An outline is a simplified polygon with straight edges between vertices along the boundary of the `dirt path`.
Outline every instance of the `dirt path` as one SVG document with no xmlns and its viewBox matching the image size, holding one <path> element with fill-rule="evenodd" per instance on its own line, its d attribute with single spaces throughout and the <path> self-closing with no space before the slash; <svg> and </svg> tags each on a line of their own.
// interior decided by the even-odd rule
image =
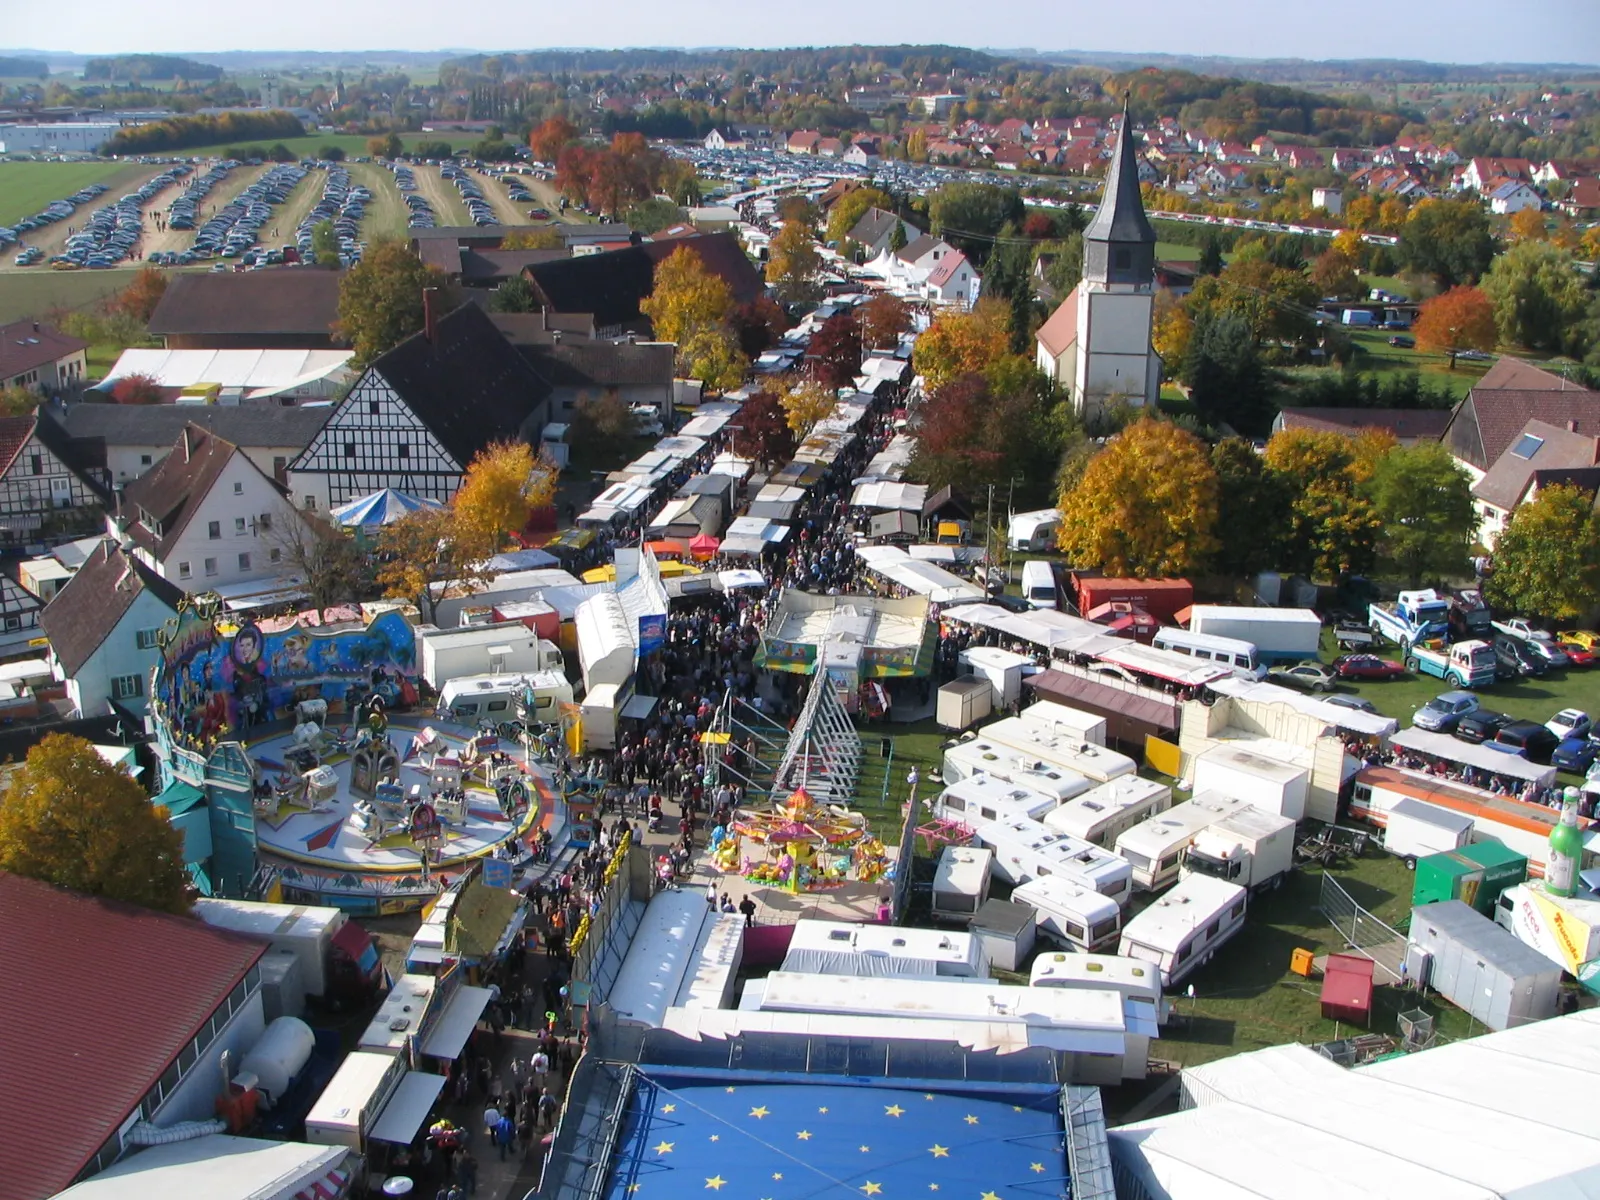
<svg viewBox="0 0 1600 1200">
<path fill-rule="evenodd" d="M 592 219 L 573 206 L 563 213 L 560 208 L 561 192 L 550 182 L 529 177 L 525 180 L 529 189 L 537 199 L 540 206 L 545 208 L 558 220 L 568 223 L 579 224 L 592 223 Z"/>
<path fill-rule="evenodd" d="M 406 235 L 409 212 L 394 181 L 392 172 L 374 164 L 347 164 L 353 184 L 365 187 L 373 196 L 366 206 L 360 229 L 361 238 L 369 240 L 379 237 L 402 237 Z"/>
<path fill-rule="evenodd" d="M 263 230 L 263 244 L 275 248 L 295 243 L 298 227 L 322 196 L 327 180 L 327 172 L 320 168 L 312 168 L 290 194 L 285 204 L 275 209 L 272 224 Z M 278 233 L 269 238 L 266 233 L 271 229 L 276 229 Z"/>
<path fill-rule="evenodd" d="M 428 199 L 434 210 L 436 224 L 440 226 L 468 226 L 473 223 L 455 186 L 442 178 L 437 167 L 419 163 L 413 168 L 419 193 Z"/>
<path fill-rule="evenodd" d="M 183 194 L 194 173 L 159 191 L 144 208 L 144 232 L 141 238 L 140 249 L 146 256 L 158 251 L 177 253 L 190 248 L 194 234 L 192 230 L 157 230 L 153 216 L 158 213 L 165 217 L 171 204 Z M 208 169 L 203 163 L 196 166 L 195 174 L 202 174 Z"/>
<path fill-rule="evenodd" d="M 123 196 L 136 189 L 159 172 L 161 168 L 150 166 L 133 173 L 121 173 L 111 184 L 110 189 L 88 205 L 82 206 L 66 220 L 54 223 L 42 229 L 31 231 L 23 237 L 19 245 L 37 246 L 44 251 L 47 258 L 61 253 L 69 236 L 81 229 L 94 212 L 115 203 Z M 7 267 L 11 266 L 18 247 L 9 247 L 3 261 Z M 42 263 L 37 267 L 46 269 Z"/>
</svg>

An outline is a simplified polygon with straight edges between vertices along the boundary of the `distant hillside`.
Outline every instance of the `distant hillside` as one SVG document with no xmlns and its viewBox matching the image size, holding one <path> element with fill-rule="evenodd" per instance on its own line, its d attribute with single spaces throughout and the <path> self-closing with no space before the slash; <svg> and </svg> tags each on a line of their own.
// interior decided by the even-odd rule
<svg viewBox="0 0 1600 1200">
<path fill-rule="evenodd" d="M 1104 89 L 1113 96 L 1128 92 L 1135 116 L 1143 120 L 1175 114 L 1186 127 L 1202 129 L 1216 137 L 1245 141 L 1269 131 L 1310 136 L 1323 144 L 1379 144 L 1392 140 L 1407 121 L 1421 120 L 1420 113 L 1379 108 L 1367 95 L 1330 97 L 1295 88 L 1249 80 L 1202 75 L 1184 70 L 1145 68 L 1111 76 Z"/>
<path fill-rule="evenodd" d="M 0 56 L 0 77 L 15 78 L 42 78 L 48 75 L 48 64 L 41 59 L 35 59 Z"/>
<path fill-rule="evenodd" d="M 1039 52 L 994 50 L 998 55 L 1038 59 L 1049 63 L 1100 67 L 1113 71 L 1152 68 L 1237 77 L 1262 82 L 1287 83 L 1486 83 L 1541 80 L 1554 82 L 1563 78 L 1594 78 L 1600 75 L 1600 66 L 1565 63 L 1531 64 L 1453 64 L 1391 59 L 1334 60 L 1233 58 L 1229 57 L 1082 51 Z"/>
<path fill-rule="evenodd" d="M 709 67 L 748 70 L 760 75 L 789 69 L 803 74 L 874 62 L 911 74 L 944 73 L 955 68 L 985 74 L 1005 61 L 980 51 L 947 45 L 847 46 L 773 50 L 645 48 L 613 50 L 550 50 L 464 55 L 442 62 L 440 72 L 454 69 L 470 74 L 484 74 L 484 64 L 493 58 L 506 76 L 568 72 L 577 74 L 643 70 L 649 71 L 694 70 Z"/>
<path fill-rule="evenodd" d="M 174 56 L 133 54 L 89 59 L 84 66 L 84 80 L 89 81 L 108 81 L 213 80 L 222 77 L 223 69 L 219 66 Z"/>
</svg>

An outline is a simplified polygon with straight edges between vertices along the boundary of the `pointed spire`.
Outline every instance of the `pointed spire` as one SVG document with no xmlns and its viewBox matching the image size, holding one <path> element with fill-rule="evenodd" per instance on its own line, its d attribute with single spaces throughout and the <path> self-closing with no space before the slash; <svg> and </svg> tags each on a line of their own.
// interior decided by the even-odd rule
<svg viewBox="0 0 1600 1200">
<path fill-rule="evenodd" d="M 1129 110 L 1129 93 L 1125 91 L 1122 115 L 1112 160 L 1108 170 L 1102 200 L 1084 235 L 1086 240 L 1126 243 L 1155 242 L 1156 236 L 1145 215 L 1138 175 L 1138 163 Z"/>
</svg>

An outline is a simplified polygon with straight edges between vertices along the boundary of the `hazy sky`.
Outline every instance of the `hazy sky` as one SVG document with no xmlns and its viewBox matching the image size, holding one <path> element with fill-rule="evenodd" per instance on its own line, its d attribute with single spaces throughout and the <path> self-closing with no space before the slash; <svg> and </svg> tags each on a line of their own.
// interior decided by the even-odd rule
<svg viewBox="0 0 1600 1200">
<path fill-rule="evenodd" d="M 198 52 L 237 49 L 434 49 L 456 47 L 502 50 L 566 46 L 753 46 L 917 43 L 1308 58 L 1406 58 L 1445 62 L 1600 62 L 1600 0 L 1406 0 L 1402 3 L 1341 6 L 1307 0 L 1146 0 L 1142 3 L 925 0 L 913 5 L 817 0 L 802 5 L 764 0 L 699 0 L 690 4 L 621 0 L 599 5 L 570 2 L 451 4 L 413 0 L 279 0 L 264 4 L 175 6 L 168 0 L 71 0 L 64 14 L 53 5 L 0 0 L 0 38 L 6 46 L 80 52 Z"/>
</svg>

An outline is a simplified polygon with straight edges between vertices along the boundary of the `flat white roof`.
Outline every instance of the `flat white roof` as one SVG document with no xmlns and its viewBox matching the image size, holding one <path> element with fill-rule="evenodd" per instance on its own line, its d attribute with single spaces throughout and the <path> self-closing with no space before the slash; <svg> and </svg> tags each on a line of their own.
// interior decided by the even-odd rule
<svg viewBox="0 0 1600 1200">
<path fill-rule="evenodd" d="M 1190 841 L 1198 832 L 1225 817 L 1252 806 L 1246 800 L 1226 797 L 1214 792 L 1203 792 L 1152 817 L 1125 831 L 1116 839 L 1117 850 L 1134 850 L 1154 860 L 1175 846 Z"/>
<path fill-rule="evenodd" d="M 1018 715 L 1025 722 L 1037 725 L 1081 732 L 1086 740 L 1103 741 L 1106 722 L 1105 717 L 1050 700 L 1038 700 L 1021 709 Z"/>
<path fill-rule="evenodd" d="M 1045 952 L 1036 957 L 1030 974 L 1030 987 L 1101 987 L 1147 994 L 1153 999 L 1161 995 L 1160 971 L 1151 964 L 1125 956 L 1075 953 Z"/>
<path fill-rule="evenodd" d="M 1188 686 L 1198 686 L 1232 674 L 1232 668 L 1204 663 L 1186 655 L 1119 639 L 1125 643 L 1107 649 L 1094 656 L 1099 661 L 1121 666 L 1129 670 Z"/>
<path fill-rule="evenodd" d="M 1119 905 L 1112 898 L 1089 887 L 1087 883 L 1062 875 L 1036 877 L 1016 887 L 1010 896 L 1014 902 L 1028 905 L 1038 911 L 1061 911 L 1075 913 L 1091 926 L 1116 917 L 1120 911 Z"/>
<path fill-rule="evenodd" d="M 974 664 L 998 670 L 1005 670 L 1033 665 L 1033 657 L 998 648 L 981 646 L 969 648 L 961 652 L 962 657 Z"/>
<path fill-rule="evenodd" d="M 724 1040 L 749 1033 L 766 1032 L 810 1037 L 924 1041 L 955 1044 L 972 1051 L 994 1051 L 1002 1056 L 1038 1046 L 1060 1051 L 1079 1051 L 1122 1055 L 1126 1048 L 1122 1037 L 1095 1032 L 1034 1026 L 1019 1023 L 928 1019 L 914 1020 L 899 1016 L 855 1015 L 821 1013 L 669 1008 L 662 1027 L 691 1040 Z"/>
<path fill-rule="evenodd" d="M 348 1054 L 306 1116 L 307 1123 L 334 1125 L 355 1128 L 359 1121 L 362 1108 L 371 1101 L 380 1084 L 394 1067 L 397 1057 L 391 1054 L 357 1050 Z"/>
<path fill-rule="evenodd" d="M 1085 839 L 1093 830 L 1127 810 L 1156 804 L 1171 796 L 1171 788 L 1167 785 L 1135 775 L 1124 775 L 1097 786 L 1070 800 L 1040 818 L 1049 829 Z"/>
<path fill-rule="evenodd" d="M 1313 610 L 1302 608 L 1195 604 L 1191 608 L 1191 627 L 1195 618 L 1214 617 L 1247 619 L 1253 622 L 1270 622 L 1294 625 L 1314 624 L 1320 627 L 1322 621 Z"/>
<path fill-rule="evenodd" d="M 431 1003 L 437 979 L 432 975 L 405 974 L 396 982 L 357 1043 L 361 1049 L 395 1051 L 403 1048 L 407 1039 L 416 1034 Z"/>
<path fill-rule="evenodd" d="M 696 943 L 694 959 L 684 977 L 674 1001 L 675 1006 L 693 1008 L 720 1008 L 732 994 L 733 981 L 742 962 L 744 923 L 744 916 L 736 912 L 718 914 L 705 921 Z"/>
<path fill-rule="evenodd" d="M 199 384 L 218 384 L 226 390 L 242 390 L 254 396 L 265 396 L 326 380 L 337 384 L 351 374 L 346 368 L 354 353 L 348 350 L 262 349 L 125 349 L 103 382 L 109 384 L 133 374 L 152 377 L 160 387 L 184 388 Z"/>
<path fill-rule="evenodd" d="M 1244 899 L 1248 893 L 1243 887 L 1204 875 L 1191 875 L 1184 878 L 1124 925 L 1123 937 L 1160 950 L 1175 950 L 1185 937 L 1237 901 Z"/>
<path fill-rule="evenodd" d="M 1031 820 L 992 821 L 977 827 L 974 836 L 981 843 L 995 850 L 997 859 L 1017 866 L 1028 876 L 1039 874 L 1031 868 L 1034 862 L 1047 862 L 1054 873 L 1063 872 L 1080 879 L 1108 886 L 1131 877 L 1131 865 L 1119 855 L 1082 839 L 1052 831 L 1039 822 Z"/>
<path fill-rule="evenodd" d="M 445 1007 L 420 1048 L 425 1055 L 453 1061 L 460 1054 L 492 996 L 490 989 L 463 985 L 457 988 L 450 996 Z"/>
<path fill-rule="evenodd" d="M 1033 819 L 1035 815 L 1049 812 L 1060 803 L 1058 797 L 992 775 L 980 773 L 946 785 L 934 803 L 949 806 L 950 798 L 959 799 L 961 812 L 970 812 L 977 806 L 988 806 L 999 812 L 1016 812 L 1022 817 Z"/>
<path fill-rule="evenodd" d="M 1201 763 L 1244 773 L 1285 785 L 1308 776 L 1307 770 L 1303 767 L 1287 763 L 1225 743 L 1214 747 L 1197 756 L 1195 762 L 1197 766 Z"/>
<path fill-rule="evenodd" d="M 703 887 L 660 891 L 650 900 L 607 1000 L 622 1020 L 636 1024 L 659 1028 L 667 1008 L 671 1007 L 690 967 L 702 926 L 710 915 Z"/>
<path fill-rule="evenodd" d="M 329 906 L 294 905 L 211 898 L 201 898 L 195 901 L 194 913 L 208 925 L 270 939 L 285 937 L 307 938 L 320 936 L 324 930 L 342 925 L 347 918 L 341 909 Z"/>
<path fill-rule="evenodd" d="M 1088 742 L 1079 731 L 1068 728 L 1059 729 L 1016 717 L 1008 717 L 981 727 L 978 732 L 981 739 L 1014 747 L 1025 755 L 1030 755 L 1076 772 L 1098 782 L 1137 772 L 1137 764 L 1127 756 L 1103 746 Z"/>
<path fill-rule="evenodd" d="M 928 960 L 953 965 L 966 965 L 972 961 L 976 939 L 971 934 L 933 929 L 810 919 L 801 919 L 795 923 L 789 946 L 791 956 L 797 951 L 818 951 Z"/>
<path fill-rule="evenodd" d="M 986 848 L 967 846 L 946 846 L 942 852 L 936 869 L 935 890 L 958 890 L 975 892 L 979 890 L 993 863 L 993 851 Z"/>
<path fill-rule="evenodd" d="M 1447 734 L 1410 727 L 1395 733 L 1390 740 L 1392 745 L 1440 757 L 1450 761 L 1466 764 L 1491 773 L 1532 782 L 1540 786 L 1553 786 L 1556 778 L 1556 767 L 1540 766 L 1517 754 L 1507 753 L 1472 744 Z"/>
<path fill-rule="evenodd" d="M 346 1148 L 216 1134 L 149 1147 L 123 1159 L 96 1175 L 56 1195 L 74 1200 L 148 1200 L 152 1197 L 204 1197 L 208 1200 L 271 1200 L 299 1193 L 340 1167 L 351 1152 Z"/>
</svg>

